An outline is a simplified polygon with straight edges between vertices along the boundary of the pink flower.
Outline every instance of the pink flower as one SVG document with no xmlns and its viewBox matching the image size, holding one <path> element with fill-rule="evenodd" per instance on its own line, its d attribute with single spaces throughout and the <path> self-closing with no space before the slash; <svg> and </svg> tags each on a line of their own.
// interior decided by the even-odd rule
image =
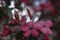
<svg viewBox="0 0 60 40">
<path fill-rule="evenodd" d="M 32 33 L 32 36 L 37 37 L 39 35 L 39 31 L 36 29 L 35 29 L 33 25 L 35 23 L 30 22 L 28 23 L 23 26 L 22 27 L 23 35 L 26 37 L 30 36 Z"/>
<path fill-rule="evenodd" d="M 25 25 L 22 26 L 23 35 L 26 37 L 30 36 L 32 34 L 32 36 L 37 37 L 39 35 L 39 31 L 41 31 L 43 34 L 51 34 L 53 33 L 50 28 L 54 24 L 51 22 L 51 20 L 43 21 L 43 20 L 37 22 L 28 22 L 28 23 L 26 23 Z M 38 30 L 40 30 L 38 31 Z"/>
<path fill-rule="evenodd" d="M 47 29 L 47 33 L 49 34 L 53 34 L 52 30 L 48 28 Z"/>
<path fill-rule="evenodd" d="M 32 34 L 35 38 L 36 37 L 39 35 L 39 31 L 38 31 L 35 29 L 32 30 Z"/>
<path fill-rule="evenodd" d="M 51 14 L 49 15 L 54 16 L 55 14 L 55 10 L 51 3 L 50 2 L 46 2 L 46 3 L 40 5 L 41 8 L 40 9 L 42 12 L 44 9 L 48 9 L 49 10 Z"/>
<path fill-rule="evenodd" d="M 7 36 L 11 33 L 10 32 L 8 25 L 4 25 L 3 28 L 3 30 L 1 34 L 2 38 L 3 36 Z"/>
<path fill-rule="evenodd" d="M 49 34 L 50 35 L 54 33 L 52 32 L 51 29 L 45 27 L 44 29 L 44 27 L 39 30 L 44 34 Z"/>
<path fill-rule="evenodd" d="M 34 27 L 35 29 L 39 29 L 40 31 L 41 27 L 44 27 L 45 22 L 41 20 L 42 21 L 39 21 L 35 23 L 34 22 Z"/>
<path fill-rule="evenodd" d="M 49 28 L 53 26 L 53 22 L 51 20 L 47 20 L 45 24 L 45 27 L 49 27 Z"/>
<path fill-rule="evenodd" d="M 53 34 L 53 32 L 51 31 L 50 27 L 52 27 L 53 26 L 53 24 L 51 20 L 47 20 L 47 21 L 41 21 L 38 23 L 39 26 L 41 26 L 39 30 L 44 34 Z M 39 24 L 40 24 L 40 25 Z"/>
<path fill-rule="evenodd" d="M 41 20 L 42 21 L 38 21 L 38 25 L 39 23 L 43 28 L 45 24 L 45 21 Z"/>
<path fill-rule="evenodd" d="M 47 32 L 47 28 L 42 27 L 40 30 L 43 34 L 46 34 Z"/>
<path fill-rule="evenodd" d="M 44 21 L 42 20 L 40 21 L 39 21 L 34 24 L 34 28 L 41 31 L 43 34 L 47 34 L 45 33 L 49 34 L 53 34 L 54 33 L 50 30 L 52 29 L 48 29 L 52 26 L 53 26 L 53 24 L 51 20 Z"/>
<path fill-rule="evenodd" d="M 51 14 L 49 15 L 54 16 L 55 14 L 55 10 L 51 3 L 50 2 L 46 2 L 48 3 L 45 3 L 45 7 L 49 10 L 50 10 L 50 12 Z"/>
</svg>

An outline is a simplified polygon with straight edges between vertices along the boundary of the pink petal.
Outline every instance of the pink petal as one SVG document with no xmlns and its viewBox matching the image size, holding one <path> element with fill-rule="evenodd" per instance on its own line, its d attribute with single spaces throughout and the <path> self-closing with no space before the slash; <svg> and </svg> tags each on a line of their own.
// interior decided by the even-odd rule
<svg viewBox="0 0 60 40">
<path fill-rule="evenodd" d="M 48 32 L 48 34 L 52 34 L 54 33 L 50 30 L 52 29 L 47 28 Z"/>
<path fill-rule="evenodd" d="M 32 30 L 32 34 L 35 38 L 36 37 L 39 35 L 39 31 L 38 31 L 34 29 Z"/>
<path fill-rule="evenodd" d="M 49 28 L 53 26 L 53 22 L 51 20 L 47 20 L 45 24 L 45 27 L 49 27 Z"/>
<path fill-rule="evenodd" d="M 42 21 L 39 21 L 34 24 L 34 28 L 38 29 L 39 31 L 41 27 L 44 27 L 45 23 L 45 22 L 41 20 Z"/>
<path fill-rule="evenodd" d="M 40 24 L 36 23 L 35 22 L 34 27 L 35 29 L 39 30 L 42 26 Z"/>
<path fill-rule="evenodd" d="M 43 27 L 45 25 L 45 21 L 41 20 L 42 21 L 38 21 L 38 25 L 39 24 Z"/>
<path fill-rule="evenodd" d="M 31 32 L 31 30 L 25 32 L 22 34 L 26 37 L 30 36 Z"/>
<path fill-rule="evenodd" d="M 46 32 L 47 34 L 47 28 L 43 28 L 43 26 L 40 30 L 41 32 L 45 34 Z"/>
</svg>

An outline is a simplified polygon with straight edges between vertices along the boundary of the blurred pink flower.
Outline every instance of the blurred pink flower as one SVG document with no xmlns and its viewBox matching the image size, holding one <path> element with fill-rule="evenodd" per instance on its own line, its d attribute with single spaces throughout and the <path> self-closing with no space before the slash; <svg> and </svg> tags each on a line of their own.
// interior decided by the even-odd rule
<svg viewBox="0 0 60 40">
<path fill-rule="evenodd" d="M 49 28 L 53 26 L 53 22 L 51 20 L 47 20 L 45 23 L 45 27 L 49 27 Z"/>
<path fill-rule="evenodd" d="M 11 33 L 10 32 L 8 25 L 4 25 L 3 28 L 1 35 L 2 37 L 7 36 Z"/>
<path fill-rule="evenodd" d="M 51 27 L 53 26 L 53 22 L 50 20 L 46 20 L 44 24 L 45 25 L 41 27 L 40 30 L 42 33 L 47 34 L 53 34 L 53 33 L 50 28 Z"/>
<path fill-rule="evenodd" d="M 25 36 L 27 37 L 30 36 L 32 34 L 32 36 L 37 37 L 39 35 L 39 31 L 41 31 L 43 34 L 52 34 L 53 32 L 51 31 L 50 27 L 53 25 L 52 22 L 50 20 L 44 21 L 42 20 L 34 23 L 33 22 L 26 23 L 26 24 L 22 26 L 22 29 L 24 36 Z M 28 35 L 26 35 L 27 33 Z M 38 30 L 40 30 L 38 31 Z M 36 34 L 34 35 L 34 34 Z M 48 23 L 48 24 L 47 24 Z"/>
<path fill-rule="evenodd" d="M 44 28 L 44 27 L 39 30 L 44 34 L 49 34 L 49 35 L 54 33 L 50 30 L 52 29 L 46 28 Z"/>
<path fill-rule="evenodd" d="M 40 34 L 39 31 L 38 31 L 35 29 L 32 30 L 32 34 L 35 38 L 36 37 Z"/>
<path fill-rule="evenodd" d="M 40 5 L 40 10 L 43 11 L 44 9 L 48 9 L 50 11 L 50 15 L 53 16 L 55 15 L 55 10 L 52 4 L 50 3 L 52 2 L 47 2 L 45 3 Z"/>
<path fill-rule="evenodd" d="M 43 34 L 46 34 L 47 32 L 47 28 L 42 27 L 40 30 Z"/>
<path fill-rule="evenodd" d="M 52 30 L 48 28 L 47 29 L 47 33 L 49 34 L 53 34 Z"/>
<path fill-rule="evenodd" d="M 49 15 L 54 16 L 55 14 L 55 10 L 52 4 L 50 3 L 52 2 L 48 2 L 44 4 L 46 5 L 45 6 L 49 11 L 50 9 L 50 13 L 52 14 Z"/>
<path fill-rule="evenodd" d="M 41 20 L 42 21 L 39 21 L 35 23 L 34 24 L 34 28 L 40 30 L 42 26 L 43 28 L 45 24 L 45 22 Z"/>
<path fill-rule="evenodd" d="M 32 36 L 36 37 L 40 34 L 39 33 L 38 29 L 35 29 L 34 27 L 34 23 L 30 22 L 22 26 L 23 35 L 26 37 L 30 36 L 32 33 Z"/>
</svg>

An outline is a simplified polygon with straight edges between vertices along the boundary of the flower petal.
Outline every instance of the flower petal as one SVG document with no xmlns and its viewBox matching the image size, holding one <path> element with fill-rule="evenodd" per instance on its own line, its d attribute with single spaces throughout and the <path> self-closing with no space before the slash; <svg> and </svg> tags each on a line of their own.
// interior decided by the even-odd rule
<svg viewBox="0 0 60 40">
<path fill-rule="evenodd" d="M 39 31 L 38 31 L 34 29 L 32 31 L 32 36 L 37 37 L 39 35 Z"/>
<path fill-rule="evenodd" d="M 47 27 L 48 33 L 49 34 L 53 34 L 53 32 L 48 28 Z"/>
<path fill-rule="evenodd" d="M 46 32 L 47 34 L 47 28 L 43 28 L 43 26 L 40 30 L 41 32 L 45 34 Z"/>
<path fill-rule="evenodd" d="M 36 23 L 34 23 L 34 28 L 38 30 L 42 27 L 40 24 Z"/>
<path fill-rule="evenodd" d="M 49 28 L 53 26 L 53 24 L 51 20 L 47 20 L 45 24 L 45 27 L 49 27 Z"/>
</svg>

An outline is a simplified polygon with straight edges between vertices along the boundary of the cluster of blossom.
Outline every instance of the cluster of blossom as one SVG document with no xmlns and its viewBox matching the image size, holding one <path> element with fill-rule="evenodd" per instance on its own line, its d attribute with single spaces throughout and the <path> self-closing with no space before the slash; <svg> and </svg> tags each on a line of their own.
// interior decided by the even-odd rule
<svg viewBox="0 0 60 40">
<path fill-rule="evenodd" d="M 2 37 L 7 36 L 11 34 L 18 33 L 16 32 L 21 32 L 22 30 L 23 34 L 23 37 L 29 37 L 31 35 L 34 37 L 38 37 L 42 32 L 43 36 L 44 34 L 45 40 L 50 40 L 48 39 L 48 35 L 54 34 L 53 33 L 51 29 L 49 29 L 53 26 L 53 22 L 50 20 L 49 19 L 45 20 L 39 20 L 40 17 L 42 13 L 41 14 L 41 10 L 45 9 L 45 8 L 49 10 L 50 10 L 53 14 L 54 10 L 51 4 L 49 3 L 51 2 L 44 2 L 46 3 L 42 2 L 42 4 L 38 3 L 39 5 L 40 6 L 35 6 L 35 8 L 30 7 L 32 6 L 26 6 L 30 4 L 29 3 L 27 0 L 23 0 L 21 5 L 23 9 L 22 11 L 21 11 L 14 7 L 12 11 L 11 9 L 12 15 L 12 19 L 11 19 L 9 23 L 8 21 L 8 24 L 3 26 L 3 29 L 0 34 L 1 36 Z M 24 6 L 23 2 L 26 2 L 27 5 Z M 14 3 L 13 2 L 13 4 L 14 4 Z M 39 8 L 40 8 L 40 9 L 39 10 Z M 33 9 L 34 9 L 34 10 L 33 11 Z"/>
<path fill-rule="evenodd" d="M 50 29 L 53 25 L 53 22 L 52 21 L 48 19 L 49 20 L 41 20 L 36 22 L 30 21 L 32 22 L 26 22 L 26 18 L 24 17 L 23 16 L 22 20 L 11 20 L 9 24 L 9 25 L 4 25 L 3 27 L 3 31 L 2 29 L 1 35 L 2 37 L 7 36 L 11 34 L 13 34 L 17 32 L 18 30 L 18 32 L 22 31 L 23 33 L 23 37 L 29 37 L 31 35 L 34 37 L 38 37 L 41 33 L 42 32 L 45 37 L 46 40 L 49 40 L 47 36 L 47 39 L 46 36 L 53 34 L 52 30 Z M 9 26 L 10 24 L 12 26 Z M 18 26 L 17 27 L 17 25 L 18 25 Z M 16 27 L 15 28 L 15 26 L 16 26 Z M 11 29 L 11 27 L 12 27 L 12 28 Z"/>
<path fill-rule="evenodd" d="M 22 26 L 23 35 L 27 37 L 32 34 L 35 38 L 36 37 L 40 34 L 39 30 L 40 31 L 44 34 L 52 34 L 53 33 L 50 29 L 50 27 L 54 24 L 50 21 L 52 20 L 42 21 L 42 20 L 35 23 L 31 22 L 30 22 Z"/>
</svg>

